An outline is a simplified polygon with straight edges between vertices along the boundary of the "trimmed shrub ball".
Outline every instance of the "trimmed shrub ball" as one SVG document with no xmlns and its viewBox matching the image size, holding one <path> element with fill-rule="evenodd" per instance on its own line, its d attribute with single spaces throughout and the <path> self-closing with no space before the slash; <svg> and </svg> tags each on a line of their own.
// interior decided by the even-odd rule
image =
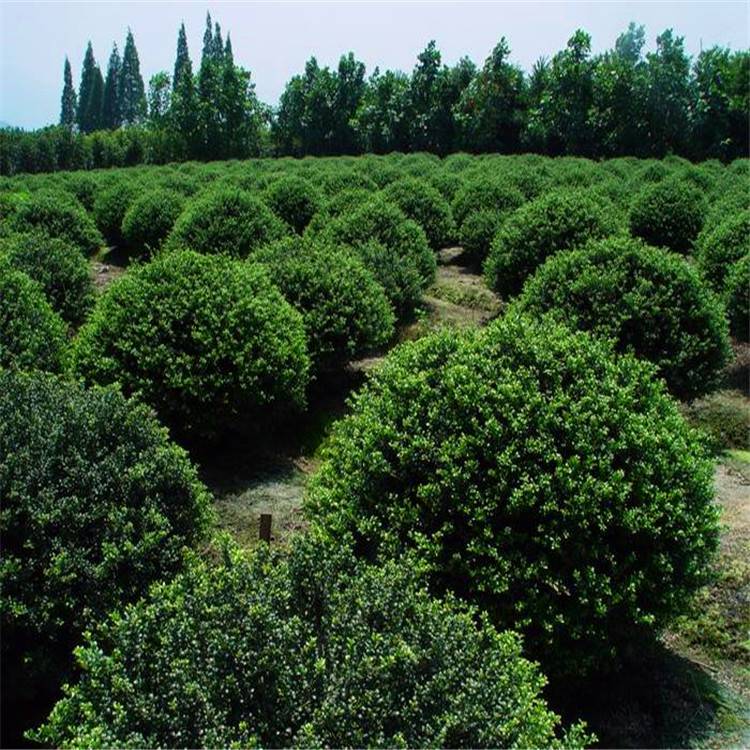
<svg viewBox="0 0 750 750">
<path fill-rule="evenodd" d="M 177 220 L 169 237 L 170 246 L 187 248 L 203 253 L 220 253 L 239 258 L 245 258 L 258 248 L 282 237 L 287 233 L 284 223 L 262 202 L 248 193 L 235 188 L 225 187 L 209 191 L 190 201 Z"/>
<path fill-rule="evenodd" d="M 351 213 L 347 213 L 328 224 L 321 236 L 335 244 L 350 245 L 357 249 L 374 241 L 385 247 L 392 259 L 380 258 L 389 264 L 382 272 L 396 278 L 405 274 L 397 267 L 403 266 L 416 272 L 418 285 L 415 290 L 404 286 L 400 287 L 397 294 L 389 294 L 398 316 L 409 314 L 417 304 L 422 291 L 434 280 L 436 260 L 422 228 L 413 221 L 407 218 L 399 208 L 381 197 L 376 197 Z M 383 282 L 381 276 L 376 275 L 388 292 L 390 287 Z M 372 259 L 365 258 L 366 264 L 373 268 Z"/>
<path fill-rule="evenodd" d="M 455 222 L 460 228 L 470 213 L 482 210 L 490 210 L 507 213 L 511 212 L 523 205 L 525 201 L 523 194 L 508 180 L 487 177 L 483 176 L 467 181 L 457 192 L 453 200 L 452 209 Z"/>
<path fill-rule="evenodd" d="M 696 257 L 699 269 L 715 291 L 720 292 L 724 290 L 725 279 L 732 265 L 750 251 L 750 209 L 728 215 L 716 226 L 706 226 L 699 236 L 696 243 Z"/>
<path fill-rule="evenodd" d="M 185 203 L 185 197 L 177 192 L 166 190 L 158 190 L 145 193 L 133 201 L 124 216 L 121 231 L 126 246 L 133 256 L 148 256 L 159 250 L 183 210 Z"/>
<path fill-rule="evenodd" d="M 9 220 L 12 229 L 18 233 L 40 231 L 52 237 L 64 239 L 77 247 L 87 256 L 95 254 L 104 244 L 104 240 L 93 220 L 74 198 L 66 198 L 64 193 L 40 191 L 17 203 L 15 211 Z"/>
<path fill-rule="evenodd" d="M 407 217 L 413 220 L 422 227 L 433 250 L 438 250 L 447 246 L 454 241 L 456 230 L 449 203 L 444 199 L 436 189 L 422 179 L 412 178 L 403 178 L 389 185 L 383 192 L 384 196 L 399 207 Z"/>
<path fill-rule="evenodd" d="M 506 296 L 516 296 L 521 290 L 524 283 L 547 258 L 555 253 L 580 247 L 590 240 L 604 238 L 617 232 L 618 226 L 606 204 L 583 191 L 555 191 L 528 203 L 507 217 L 494 239 L 484 265 L 484 271 L 488 286 Z"/>
<path fill-rule="evenodd" d="M 206 533 L 210 517 L 210 498 L 183 450 L 174 445 L 146 407 L 129 402 L 113 390 L 90 390 L 43 373 L 23 374 L 0 371 L 0 495 L 2 502 L 3 565 L 0 569 L 2 596 L 2 681 L 14 689 L 2 691 L 3 719 L 15 724 L 29 715 L 13 713 L 29 701 L 34 712 L 48 706 L 73 666 L 72 649 L 93 619 L 104 618 L 110 610 L 143 595 L 154 580 L 175 574 L 182 566 L 183 548 L 197 543 Z"/>
<path fill-rule="evenodd" d="M 592 740 L 578 724 L 558 739 L 558 719 L 546 706 L 540 694 L 545 681 L 536 668 L 522 656 L 518 636 L 499 632 L 473 611 L 429 598 L 410 564 L 385 561 L 381 568 L 355 561 L 347 550 L 332 551 L 301 537 L 287 556 L 260 548 L 252 558 L 229 547 L 220 566 L 196 562 L 175 580 L 154 585 L 149 597 L 94 631 L 78 654 L 83 673 L 55 709 L 36 739 L 45 745 L 59 747 L 167 748 L 176 747 L 583 747 Z"/>
<path fill-rule="evenodd" d="M 474 264 L 481 264 L 487 256 L 493 240 L 506 217 L 505 213 L 488 209 L 471 212 L 462 224 L 460 232 L 460 243 L 468 259 Z"/>
<path fill-rule="evenodd" d="M 731 334 L 740 341 L 746 342 L 750 341 L 750 252 L 731 266 L 726 278 L 725 291 L 724 296 Z"/>
<path fill-rule="evenodd" d="M 301 315 L 288 304 L 260 266 L 238 262 L 223 256 L 207 256 L 187 250 L 161 254 L 148 264 L 132 270 L 108 288 L 74 342 L 74 369 L 89 382 L 103 384 L 118 383 L 127 395 L 135 394 L 154 407 L 164 422 L 182 436 L 212 437 L 233 426 L 251 431 L 266 428 L 272 417 L 304 406 L 309 364 Z"/>
<path fill-rule="evenodd" d="M 62 239 L 48 237 L 38 234 L 16 234 L 0 240 L 0 254 L 5 254 L 12 266 L 24 272 L 41 286 L 47 299 L 54 310 L 70 325 L 76 327 L 81 324 L 94 304 L 94 286 L 91 278 L 89 264 L 78 249 Z"/>
<path fill-rule="evenodd" d="M 485 608 L 499 625 L 524 634 L 524 648 L 552 676 L 579 674 L 608 663 L 637 636 L 650 634 L 681 612 L 697 587 L 704 583 L 718 535 L 711 460 L 648 365 L 629 356 L 614 357 L 607 343 L 547 320 L 540 324 L 511 313 L 480 333 L 441 332 L 397 348 L 352 401 L 352 412 L 337 425 L 324 453 L 324 462 L 308 488 L 306 509 L 314 524 L 337 541 L 351 537 L 360 554 L 371 555 L 382 549 L 415 548 L 421 557 L 436 593 L 449 589 Z"/>
<path fill-rule="evenodd" d="M 697 272 L 684 258 L 629 238 L 612 238 L 588 244 L 584 249 L 554 255 L 528 280 L 518 301 L 521 311 L 537 315 L 548 313 L 571 327 L 589 331 L 612 341 L 618 351 L 631 353 L 654 364 L 672 394 L 684 400 L 691 400 L 712 391 L 720 382 L 722 369 L 729 359 L 730 349 L 722 305 Z"/>
<path fill-rule="evenodd" d="M 348 248 L 331 246 L 317 241 L 295 237 L 282 240 L 257 252 L 253 259 L 266 264 L 269 274 L 284 296 L 303 315 L 311 360 L 316 370 L 330 370 L 384 344 L 392 337 L 394 330 L 394 314 L 384 290 L 354 251 Z"/>
<path fill-rule="evenodd" d="M 701 190 L 690 183 L 677 177 L 671 177 L 652 185 L 647 186 L 636 196 L 630 210 L 630 230 L 633 235 L 642 239 L 649 244 L 685 254 L 689 252 L 703 225 L 707 209 L 706 201 Z"/>
<path fill-rule="evenodd" d="M 290 175 L 274 181 L 265 191 L 264 200 L 274 213 L 291 227 L 298 235 L 303 232 L 323 203 L 323 197 L 318 188 L 306 179 Z"/>
<path fill-rule="evenodd" d="M 38 369 L 53 372 L 61 371 L 66 363 L 67 341 L 65 324 L 49 303 L 41 286 L 22 271 L 13 267 L 5 256 L 0 255 L 0 370 L 6 368 L 24 370 Z"/>
<path fill-rule="evenodd" d="M 123 179 L 116 184 L 98 193 L 93 206 L 93 215 L 98 228 L 108 242 L 112 245 L 120 245 L 123 240 L 121 232 L 124 216 L 131 204 L 142 192 L 141 186 L 134 181 Z"/>
</svg>

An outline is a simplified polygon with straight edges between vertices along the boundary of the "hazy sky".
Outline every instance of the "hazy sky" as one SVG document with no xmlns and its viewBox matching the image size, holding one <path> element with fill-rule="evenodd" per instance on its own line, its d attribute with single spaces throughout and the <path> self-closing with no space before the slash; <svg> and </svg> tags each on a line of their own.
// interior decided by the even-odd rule
<svg viewBox="0 0 750 750">
<path fill-rule="evenodd" d="M 465 53 L 480 65 L 502 35 L 509 39 L 514 60 L 528 70 L 539 55 L 549 56 L 561 48 L 575 29 L 581 26 L 592 35 L 594 52 L 609 48 L 631 19 L 646 26 L 648 49 L 652 49 L 656 35 L 669 26 L 685 38 L 688 51 L 695 55 L 701 46 L 724 45 L 734 48 L 748 48 L 748 2 L 704 2 L 451 2 L 159 2 L 45 2 L 0 0 L 0 121 L 29 128 L 58 121 L 64 57 L 69 55 L 77 88 L 86 41 L 90 39 L 103 73 L 114 41 L 122 49 L 128 25 L 133 29 L 145 83 L 156 70 L 172 71 L 179 23 L 184 20 L 195 70 L 199 61 L 206 9 L 221 25 L 224 36 L 230 30 L 236 61 L 251 70 L 260 99 L 275 105 L 286 81 L 302 69 L 305 61 L 313 53 L 321 64 L 335 65 L 341 53 L 353 50 L 370 71 L 376 65 L 410 71 L 420 50 L 434 37 L 446 63 L 452 64 Z"/>
</svg>

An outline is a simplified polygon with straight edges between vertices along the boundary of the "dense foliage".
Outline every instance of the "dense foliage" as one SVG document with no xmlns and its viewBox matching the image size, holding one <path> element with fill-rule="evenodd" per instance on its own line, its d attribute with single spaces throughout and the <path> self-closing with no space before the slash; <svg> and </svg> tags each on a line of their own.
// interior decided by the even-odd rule
<svg viewBox="0 0 750 750">
<path fill-rule="evenodd" d="M 104 187 L 98 192 L 93 205 L 92 214 L 98 228 L 108 243 L 112 245 L 119 245 L 122 241 L 122 225 L 124 217 L 130 205 L 141 193 L 139 185 L 132 181 L 125 179 L 116 182 L 108 187 Z"/>
<path fill-rule="evenodd" d="M 323 200 L 322 194 L 317 187 L 307 180 L 293 176 L 287 176 L 274 181 L 267 189 L 264 197 L 266 202 L 276 215 L 287 223 L 296 233 L 301 234 L 321 207 Z"/>
<path fill-rule="evenodd" d="M 394 314 L 384 290 L 354 251 L 348 248 L 332 246 L 315 240 L 288 237 L 260 251 L 253 258 L 267 265 L 269 274 L 284 296 L 303 316 L 307 336 L 310 358 L 316 370 L 331 369 L 386 343 L 394 333 Z"/>
<path fill-rule="evenodd" d="M 528 653 L 541 660 L 544 672 L 580 674 L 612 657 L 640 633 L 656 630 L 682 609 L 705 575 L 717 538 L 717 515 L 713 505 L 712 468 L 697 439 L 647 365 L 631 357 L 613 358 L 606 344 L 545 319 L 540 325 L 511 314 L 478 334 L 439 333 L 400 347 L 386 360 L 352 404 L 352 413 L 335 428 L 323 465 L 310 486 L 307 509 L 315 524 L 339 541 L 350 536 L 362 554 L 405 545 L 418 551 L 429 571 L 434 591 L 449 589 L 482 605 L 500 625 L 523 632 Z"/>
<path fill-rule="evenodd" d="M 488 254 L 493 240 L 506 217 L 505 213 L 491 209 L 484 209 L 471 212 L 461 225 L 460 234 L 460 244 L 469 260 L 474 264 L 481 264 Z"/>
<path fill-rule="evenodd" d="M 707 280 L 718 293 L 723 291 L 726 277 L 732 265 L 750 251 L 750 210 L 745 209 L 722 217 L 720 223 L 707 225 L 698 237 L 696 244 L 696 255 L 698 266 Z"/>
<path fill-rule="evenodd" d="M 12 266 L 24 272 L 41 286 L 47 299 L 54 310 L 71 326 L 77 326 L 81 324 L 94 304 L 94 289 L 90 274 L 89 264 L 78 249 L 62 239 L 50 238 L 42 234 L 16 234 L 0 240 L 0 255 L 5 255 Z"/>
<path fill-rule="evenodd" d="M 387 561 L 381 568 L 356 562 L 347 551 L 333 551 L 311 541 L 297 541 L 288 557 L 260 549 L 251 560 L 238 551 L 227 550 L 223 565 L 210 566 L 196 562 L 172 582 L 155 585 L 149 597 L 101 627 L 77 653 L 84 673 L 55 709 L 39 737 L 46 744 L 63 747 L 445 747 L 581 747 L 589 740 L 579 726 L 556 740 L 557 719 L 546 707 L 539 694 L 545 679 L 522 657 L 518 638 L 513 633 L 499 633 L 483 618 L 476 625 L 470 610 L 429 598 L 411 566 Z"/>
<path fill-rule="evenodd" d="M 477 211 L 488 210 L 504 213 L 509 213 L 521 206 L 525 201 L 523 194 L 512 184 L 505 180 L 484 175 L 467 181 L 457 191 L 452 203 L 453 213 L 456 222 L 460 228 L 469 215 Z"/>
<path fill-rule="evenodd" d="M 492 244 L 484 266 L 485 276 L 490 287 L 503 295 L 512 296 L 519 293 L 524 283 L 547 258 L 561 251 L 574 249 L 593 239 L 599 239 L 615 233 L 618 227 L 606 203 L 583 191 L 567 191 L 557 190 L 540 197 L 519 208 L 504 221 Z"/>
<path fill-rule="evenodd" d="M 592 243 L 581 250 L 558 254 L 548 260 L 525 285 L 518 302 L 520 309 L 537 315 L 548 313 L 569 326 L 593 332 L 614 342 L 616 348 L 652 362 L 672 393 L 679 398 L 690 400 L 710 392 L 719 384 L 722 368 L 728 361 L 730 352 L 723 307 L 693 267 L 681 257 L 628 238 L 612 238 Z"/>
<path fill-rule="evenodd" d="M 689 253 L 702 228 L 705 219 L 706 205 L 701 190 L 684 179 L 670 178 L 645 187 L 635 198 L 630 210 L 630 230 L 634 236 L 641 238 L 649 244 L 682 253 Z"/>
<path fill-rule="evenodd" d="M 741 341 L 748 342 L 750 338 L 750 252 L 730 267 L 726 280 L 724 296 L 731 332 L 734 337 Z"/>
<path fill-rule="evenodd" d="M 41 286 L 22 271 L 14 268 L 6 257 L 0 254 L 0 370 L 7 368 L 25 370 L 36 369 L 58 372 L 63 368 L 66 358 L 67 344 L 65 323 L 51 307 Z"/>
<path fill-rule="evenodd" d="M 2 593 L 2 697 L 4 722 L 18 721 L 13 708 L 27 700 L 41 706 L 71 672 L 73 647 L 94 618 L 102 618 L 113 608 L 140 597 L 154 580 L 176 572 L 182 566 L 183 548 L 202 538 L 209 518 L 209 496 L 184 452 L 169 441 L 167 434 L 145 407 L 133 405 L 113 390 L 89 390 L 42 373 L 24 374 L 0 371 L 0 496 L 3 500 L 0 521 L 3 543 L 3 558 L 0 574 Z"/>
<path fill-rule="evenodd" d="M 161 189 L 148 192 L 133 200 L 123 217 L 121 232 L 124 241 L 131 254 L 135 256 L 147 256 L 159 250 L 183 210 L 185 201 L 184 197 L 175 191 Z"/>
<path fill-rule="evenodd" d="M 133 269 L 104 292 L 88 322 L 81 328 L 73 350 L 74 368 L 86 381 L 101 384 L 118 383 L 127 395 L 135 394 L 154 407 L 161 419 L 180 435 L 209 437 L 232 427 L 253 431 L 269 426 L 271 418 L 304 406 L 309 364 L 302 317 L 286 302 L 261 267 L 220 256 L 205 256 L 189 250 L 163 253 L 148 264 Z"/>
</svg>

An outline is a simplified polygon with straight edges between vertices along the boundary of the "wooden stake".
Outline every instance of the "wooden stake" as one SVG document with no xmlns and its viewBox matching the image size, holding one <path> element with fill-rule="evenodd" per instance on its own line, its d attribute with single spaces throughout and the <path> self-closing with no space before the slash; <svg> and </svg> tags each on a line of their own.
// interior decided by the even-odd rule
<svg viewBox="0 0 750 750">
<path fill-rule="evenodd" d="M 259 535 L 259 539 L 270 543 L 271 539 L 272 514 L 260 514 Z"/>
</svg>

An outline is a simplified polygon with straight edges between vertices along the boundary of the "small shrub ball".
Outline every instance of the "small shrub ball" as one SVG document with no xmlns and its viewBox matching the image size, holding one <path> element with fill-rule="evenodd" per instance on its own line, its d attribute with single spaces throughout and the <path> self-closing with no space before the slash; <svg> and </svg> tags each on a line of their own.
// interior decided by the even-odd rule
<svg viewBox="0 0 750 750">
<path fill-rule="evenodd" d="M 0 495 L 2 502 L 3 565 L 0 569 L 2 596 L 2 668 L 3 692 L 4 721 L 19 722 L 11 709 L 28 701 L 36 708 L 56 692 L 73 667 L 72 651 L 85 629 L 117 607 L 141 597 L 155 579 L 171 576 L 182 567 L 183 549 L 203 539 L 210 517 L 210 498 L 184 452 L 172 443 L 146 407 L 129 402 L 114 390 L 90 390 L 48 374 L 0 372 Z"/>
<path fill-rule="evenodd" d="M 549 313 L 571 327 L 589 331 L 612 341 L 618 351 L 631 353 L 654 364 L 673 396 L 690 401 L 717 388 L 730 352 L 722 305 L 694 268 L 683 258 L 629 238 L 611 238 L 589 244 L 583 249 L 553 256 L 527 282 L 518 303 L 521 310 L 537 315 Z"/>
<path fill-rule="evenodd" d="M 262 267 L 221 256 L 206 256 L 188 250 L 163 253 L 147 264 L 130 271 L 107 289 L 76 339 L 73 354 L 75 370 L 89 382 L 101 384 L 119 383 L 126 395 L 136 394 L 155 408 L 161 419 L 181 436 L 213 437 L 230 428 L 254 431 L 268 426 L 272 417 L 304 406 L 309 364 L 302 318 L 284 299 Z"/>
<path fill-rule="evenodd" d="M 471 212 L 464 221 L 460 231 L 460 243 L 468 260 L 475 265 L 480 265 L 488 254 L 493 240 L 506 217 L 504 213 L 489 209 Z"/>
<path fill-rule="evenodd" d="M 422 559 L 435 591 L 450 590 L 481 605 L 500 626 L 522 632 L 526 651 L 551 675 L 583 674 L 594 667 L 610 663 L 633 639 L 657 630 L 683 609 L 697 587 L 704 583 L 717 539 L 717 512 L 713 503 L 713 468 L 696 434 L 687 425 L 650 366 L 629 356 L 614 357 L 609 346 L 585 333 L 573 332 L 549 319 L 540 324 L 511 313 L 480 333 L 441 332 L 397 348 L 352 401 L 352 412 L 339 423 L 325 451 L 323 464 L 308 489 L 307 511 L 315 526 L 337 540 L 350 538 L 361 555 L 373 555 L 380 549 L 415 549 Z"/>
<path fill-rule="evenodd" d="M 124 179 L 98 192 L 93 206 L 92 213 L 98 228 L 108 243 L 112 245 L 120 245 L 123 240 L 121 232 L 124 216 L 133 201 L 141 195 L 142 189 L 135 181 Z"/>
<path fill-rule="evenodd" d="M 746 342 L 750 341 L 750 252 L 732 265 L 727 275 L 724 296 L 731 334 L 739 341 Z"/>
<path fill-rule="evenodd" d="M 267 266 L 269 274 L 284 296 L 303 315 L 307 336 L 310 356 L 315 370 L 330 370 L 384 344 L 392 337 L 394 329 L 394 314 L 384 289 L 353 250 L 300 238 L 286 238 L 258 252 L 254 258 Z"/>
<path fill-rule="evenodd" d="M 725 279 L 732 265 L 750 251 L 750 210 L 743 210 L 726 216 L 718 225 L 706 226 L 699 236 L 696 245 L 696 257 L 698 266 L 702 273 L 714 290 L 720 293 L 724 290 Z"/>
<path fill-rule="evenodd" d="M 67 341 L 65 324 L 49 303 L 41 286 L 22 271 L 12 266 L 7 258 L 0 254 L 0 370 L 5 369 L 31 370 L 36 369 L 59 373 L 64 368 L 67 358 Z"/>
<path fill-rule="evenodd" d="M 303 232 L 323 203 L 323 197 L 321 191 L 309 181 L 302 178 L 290 175 L 279 179 L 272 183 L 265 191 L 264 198 L 267 204 L 278 217 L 284 221 L 299 235 Z"/>
<path fill-rule="evenodd" d="M 133 201 L 124 216 L 121 231 L 125 244 L 133 257 L 148 256 L 158 251 L 161 247 L 181 213 L 185 204 L 185 197 L 176 192 L 167 190 L 160 190 L 145 193 Z"/>
<path fill-rule="evenodd" d="M 702 228 L 707 210 L 707 205 L 702 191 L 687 181 L 674 176 L 655 184 L 646 186 L 636 197 L 630 209 L 630 229 L 633 236 L 643 239 L 646 243 L 684 254 L 689 253 Z"/>
<path fill-rule="evenodd" d="M 288 556 L 262 548 L 251 558 L 228 548 L 223 564 L 213 566 L 197 562 L 175 580 L 155 585 L 149 597 L 93 633 L 79 652 L 83 675 L 57 706 L 36 739 L 46 746 L 139 748 L 144 747 L 583 747 L 591 740 L 578 724 L 563 735 L 541 696 L 544 678 L 521 654 L 521 645 L 515 633 L 500 633 L 470 610 L 429 598 L 411 565 L 387 561 L 380 567 L 356 562 L 347 551 L 331 551 L 301 538 Z"/>
<path fill-rule="evenodd" d="M 95 303 L 94 286 L 91 278 L 89 264 L 77 248 L 64 240 L 37 234 L 16 234 L 0 240 L 0 254 L 4 254 L 12 266 L 24 272 L 41 286 L 47 299 L 54 310 L 70 325 L 76 327 L 81 324 Z"/>
<path fill-rule="evenodd" d="M 453 215 L 456 224 L 460 227 L 469 215 L 475 211 L 486 210 L 508 213 L 513 211 L 525 203 L 524 195 L 513 184 L 510 180 L 498 179 L 485 176 L 481 176 L 470 180 L 456 192 L 452 205 Z"/>
<path fill-rule="evenodd" d="M 191 200 L 177 220 L 169 237 L 169 245 L 173 248 L 185 248 L 207 254 L 223 254 L 239 258 L 245 258 L 258 248 L 282 237 L 287 233 L 284 223 L 262 202 L 248 193 L 230 186 L 211 190 Z"/>
<path fill-rule="evenodd" d="M 495 237 L 484 265 L 485 278 L 492 289 L 505 296 L 515 296 L 520 292 L 525 282 L 546 259 L 558 252 L 579 248 L 590 240 L 604 238 L 617 232 L 618 226 L 606 204 L 583 191 L 566 190 L 552 192 L 526 204 L 508 217 Z"/>
</svg>

